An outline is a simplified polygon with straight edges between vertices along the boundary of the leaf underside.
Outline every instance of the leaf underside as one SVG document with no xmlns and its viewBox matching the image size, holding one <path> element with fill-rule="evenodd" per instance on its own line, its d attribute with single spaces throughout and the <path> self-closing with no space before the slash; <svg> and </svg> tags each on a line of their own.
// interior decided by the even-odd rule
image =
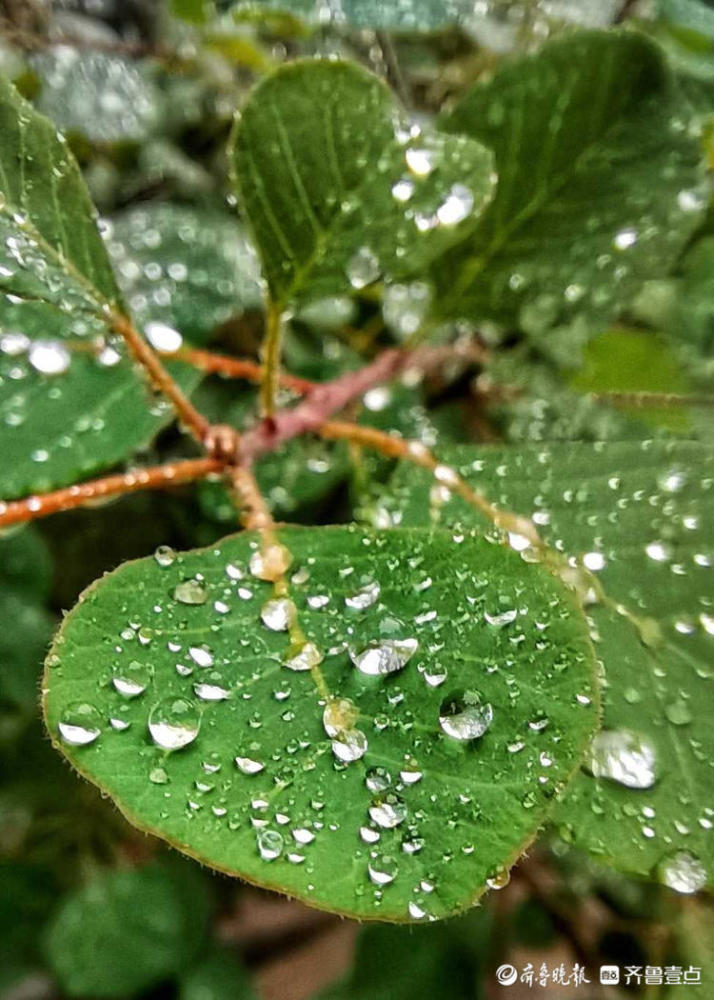
<svg viewBox="0 0 714 1000">
<path fill-rule="evenodd" d="M 331 696 L 351 700 L 359 713 L 354 725 L 368 740 L 365 755 L 346 764 L 337 759 L 322 722 L 324 705 L 311 672 L 295 672 L 282 664 L 289 638 L 261 624 L 260 612 L 273 587 L 252 577 L 247 566 L 258 539 L 250 533 L 229 537 L 214 548 L 184 553 L 167 568 L 147 559 L 125 565 L 90 588 L 66 619 L 47 661 L 44 701 L 46 722 L 55 743 L 79 771 L 106 791 L 132 822 L 209 865 L 327 909 L 364 918 L 404 921 L 442 917 L 470 905 L 517 858 L 534 836 L 559 789 L 577 765 L 597 723 L 594 659 L 582 617 L 564 587 L 540 566 L 526 566 L 513 551 L 477 537 L 455 538 L 445 531 L 396 530 L 374 533 L 348 527 L 311 529 L 283 528 L 279 536 L 293 554 L 291 593 L 301 629 L 323 652 L 322 674 Z M 170 754 L 154 746 L 146 728 L 150 713 L 161 713 L 182 698 L 200 715 L 200 731 L 191 744 Z M 352 665 L 345 644 L 358 650 L 383 637 L 418 640 L 418 649 L 402 670 L 388 676 L 365 676 Z M 467 692 L 492 708 L 493 722 L 480 739 L 464 740 L 445 735 L 438 720 L 443 704 Z M 102 733 L 92 743 L 77 748 L 58 737 L 58 725 L 75 713 L 78 703 L 90 707 Z M 148 687 L 138 698 L 121 697 L 112 681 L 136 661 Z M 190 606 L 173 598 L 176 586 L 197 579 L 206 603 Z M 368 585 L 381 587 L 371 606 L 360 611 L 345 604 Z M 230 694 L 221 702 L 201 701 L 193 685 L 217 685 Z M 516 610 L 509 625 L 489 624 L 485 617 Z M 233 763 L 236 756 L 253 763 L 249 775 Z M 272 860 L 262 856 L 261 843 L 278 853 Z"/>
</svg>

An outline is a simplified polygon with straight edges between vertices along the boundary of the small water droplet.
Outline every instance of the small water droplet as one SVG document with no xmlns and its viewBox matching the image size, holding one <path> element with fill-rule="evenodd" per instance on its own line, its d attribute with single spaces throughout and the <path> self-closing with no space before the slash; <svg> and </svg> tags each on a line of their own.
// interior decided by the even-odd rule
<svg viewBox="0 0 714 1000">
<path fill-rule="evenodd" d="M 443 732 L 448 736 L 458 740 L 465 741 L 476 739 L 481 737 L 491 725 L 493 718 L 493 710 L 491 704 L 483 702 L 478 692 L 471 690 L 461 692 L 455 692 L 443 700 L 439 712 L 439 724 Z"/>
<path fill-rule="evenodd" d="M 64 742 L 72 746 L 84 746 L 93 743 L 99 736 L 101 732 L 101 716 L 95 706 L 85 702 L 75 702 L 66 707 L 58 724 L 58 731 Z"/>
<path fill-rule="evenodd" d="M 179 602 L 188 605 L 201 605 L 205 603 L 207 599 L 207 593 L 203 581 L 192 579 L 180 583 L 175 587 L 173 597 Z"/>
<path fill-rule="evenodd" d="M 196 706 L 185 698 L 168 698 L 160 702 L 153 707 L 149 716 L 148 726 L 149 732 L 155 744 L 165 750 L 170 751 L 180 750 L 193 742 L 197 737 L 200 726 L 200 717 Z"/>
<path fill-rule="evenodd" d="M 379 676 L 394 673 L 403 669 L 418 647 L 418 641 L 412 637 L 407 639 L 393 639 L 373 640 L 365 647 L 358 650 L 353 647 L 349 648 L 349 655 L 355 667 L 362 673 L 368 676 Z"/>
<path fill-rule="evenodd" d="M 637 789 L 647 789 L 655 783 L 656 777 L 655 769 L 656 755 L 655 748 L 647 739 L 627 730 L 603 730 L 595 736 L 592 742 L 587 767 L 595 777 L 608 778 L 630 788 Z"/>
</svg>

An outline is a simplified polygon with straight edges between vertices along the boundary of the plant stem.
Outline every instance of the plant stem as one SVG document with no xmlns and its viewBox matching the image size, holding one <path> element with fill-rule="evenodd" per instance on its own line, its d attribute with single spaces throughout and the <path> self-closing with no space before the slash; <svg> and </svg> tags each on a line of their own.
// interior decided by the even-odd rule
<svg viewBox="0 0 714 1000">
<path fill-rule="evenodd" d="M 408 460 L 432 472 L 435 478 L 450 491 L 457 494 L 500 529 L 523 536 L 535 547 L 544 548 L 543 543 L 534 525 L 529 519 L 501 510 L 469 486 L 452 467 L 442 464 L 420 441 L 412 441 L 368 427 L 342 421 L 325 421 L 319 429 L 321 437 L 333 440 L 344 440 L 373 449 L 388 457 Z"/>
<path fill-rule="evenodd" d="M 237 506 L 241 512 L 241 519 L 246 530 L 265 531 L 271 531 L 274 526 L 273 518 L 251 470 L 244 465 L 236 465 L 228 467 L 225 471 L 226 478 L 236 501 Z"/>
<path fill-rule="evenodd" d="M 283 314 L 280 308 L 273 302 L 269 302 L 267 307 L 265 336 L 262 348 L 262 356 L 263 366 L 260 397 L 262 415 L 267 418 L 272 418 L 276 410 L 276 399 L 280 370 Z"/>
<path fill-rule="evenodd" d="M 0 502 L 0 529 L 101 500 L 148 489 L 169 487 L 202 479 L 213 473 L 220 473 L 223 467 L 220 461 L 210 458 L 198 458 L 158 466 L 134 470 L 78 484 L 52 492 L 14 501 Z"/>
<path fill-rule="evenodd" d="M 203 445 L 211 423 L 197 410 L 179 387 L 149 344 L 145 341 L 127 318 L 119 314 L 112 314 L 111 321 L 114 328 L 122 337 L 134 358 L 144 367 L 155 387 L 170 400 L 180 420 L 198 442 Z"/>
<path fill-rule="evenodd" d="M 200 349 L 183 347 L 175 352 L 158 352 L 164 357 L 186 363 L 208 373 L 214 373 L 233 378 L 238 378 L 261 384 L 264 376 L 263 366 L 251 360 L 235 358 Z M 318 383 L 286 373 L 278 373 L 278 385 L 301 395 L 309 393 Z"/>
</svg>

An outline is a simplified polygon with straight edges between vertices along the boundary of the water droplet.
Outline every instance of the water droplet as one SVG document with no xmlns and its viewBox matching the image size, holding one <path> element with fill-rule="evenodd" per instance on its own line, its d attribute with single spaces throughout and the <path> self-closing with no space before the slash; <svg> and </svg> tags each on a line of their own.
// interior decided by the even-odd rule
<svg viewBox="0 0 714 1000">
<path fill-rule="evenodd" d="M 62 343 L 55 341 L 47 341 L 39 340 L 32 343 L 28 354 L 28 358 L 33 368 L 41 374 L 50 375 L 57 375 L 66 372 L 70 366 L 71 358 L 69 351 Z"/>
<path fill-rule="evenodd" d="M 114 667 L 113 685 L 117 692 L 126 697 L 133 698 L 143 694 L 151 679 L 151 667 L 133 659 L 126 665 L 118 664 Z"/>
<path fill-rule="evenodd" d="M 370 804 L 368 811 L 371 819 L 382 829 L 390 829 L 396 827 L 406 819 L 407 813 L 407 806 L 400 797 L 394 794 L 390 794 L 376 799 Z"/>
<path fill-rule="evenodd" d="M 300 643 L 292 644 L 288 649 L 283 660 L 283 665 L 287 668 L 294 671 L 307 671 L 319 665 L 322 661 L 322 654 L 316 645 L 313 642 L 307 641 Z"/>
<path fill-rule="evenodd" d="M 194 692 L 199 699 L 203 701 L 214 702 L 226 700 L 230 697 L 230 690 L 216 683 L 199 682 L 194 685 Z"/>
<path fill-rule="evenodd" d="M 484 613 L 484 618 L 487 623 L 495 627 L 502 627 L 511 623 L 517 618 L 517 609 L 510 609 L 505 611 L 492 615 L 487 612 Z"/>
<path fill-rule="evenodd" d="M 690 707 L 684 699 L 679 699 L 665 706 L 665 714 L 668 720 L 674 725 L 688 725 L 692 720 L 692 712 Z"/>
<path fill-rule="evenodd" d="M 93 705 L 82 702 L 75 702 L 66 707 L 58 724 L 58 731 L 64 742 L 73 746 L 83 746 L 93 743 L 99 736 L 101 732 L 101 715 Z"/>
<path fill-rule="evenodd" d="M 707 872 L 700 860 L 688 852 L 680 851 L 665 858 L 658 866 L 658 875 L 662 883 L 677 892 L 684 894 L 692 894 L 704 888 L 707 882 Z"/>
<path fill-rule="evenodd" d="M 472 211 L 474 204 L 474 196 L 470 189 L 462 184 L 453 184 L 446 198 L 437 210 L 437 218 L 440 224 L 447 226 L 456 225 L 465 219 Z"/>
<path fill-rule="evenodd" d="M 368 741 L 366 736 L 361 730 L 355 729 L 348 729 L 338 733 L 332 742 L 332 751 L 336 758 L 342 762 L 350 763 L 363 757 L 368 748 Z"/>
<path fill-rule="evenodd" d="M 265 765 L 261 762 L 250 757 L 236 756 L 234 759 L 236 767 L 244 774 L 249 775 L 254 775 L 259 773 L 264 770 Z"/>
<path fill-rule="evenodd" d="M 207 668 L 213 666 L 214 662 L 214 658 L 210 649 L 207 645 L 203 644 L 199 646 L 190 646 L 188 652 L 190 657 L 196 665 L 202 668 Z"/>
<path fill-rule="evenodd" d="M 482 702 L 481 697 L 476 691 L 468 690 L 464 692 L 457 692 L 445 698 L 440 707 L 439 714 L 439 725 L 445 734 L 455 739 L 464 741 L 480 738 L 491 725 L 493 718 L 493 710 L 491 704 Z"/>
<path fill-rule="evenodd" d="M 418 648 L 418 641 L 412 637 L 405 639 L 392 639 L 374 640 L 360 650 L 350 647 L 349 654 L 354 666 L 362 673 L 368 676 L 381 676 L 402 670 Z"/>
<path fill-rule="evenodd" d="M 200 726 L 200 717 L 196 707 L 193 703 L 183 698 L 168 698 L 160 702 L 153 707 L 149 716 L 148 726 L 149 732 L 155 744 L 165 750 L 170 751 L 180 750 L 193 742 L 197 737 Z"/>
<path fill-rule="evenodd" d="M 256 839 L 257 846 L 261 858 L 266 861 L 272 861 L 276 859 L 281 855 L 284 845 L 284 840 L 283 836 L 279 831 L 268 829 L 262 829 L 257 832 Z"/>
<path fill-rule="evenodd" d="M 181 348 L 183 341 L 181 334 L 174 328 L 162 322 L 156 321 L 150 321 L 145 325 L 144 330 L 146 336 L 153 347 L 157 350 L 167 352 L 176 352 Z"/>
<path fill-rule="evenodd" d="M 429 149 L 422 147 L 410 147 L 405 152 L 405 158 L 407 166 L 412 173 L 420 177 L 425 177 L 429 175 L 433 169 L 436 161 L 436 154 L 434 150 Z"/>
<path fill-rule="evenodd" d="M 364 582 L 358 591 L 354 594 L 345 598 L 345 605 L 349 608 L 356 610 L 366 610 L 376 603 L 379 598 L 381 591 L 380 584 L 374 580 L 369 580 Z"/>
<path fill-rule="evenodd" d="M 357 708 L 351 700 L 343 698 L 333 698 L 328 701 L 323 712 L 323 724 L 326 734 L 331 738 L 346 730 L 352 729 L 357 718 L 358 714 Z"/>
<path fill-rule="evenodd" d="M 367 770 L 365 777 L 365 784 L 367 789 L 372 793 L 383 792 L 387 791 L 393 782 L 390 774 L 384 767 L 374 767 Z"/>
<path fill-rule="evenodd" d="M 169 545 L 161 545 L 156 548 L 154 552 L 154 558 L 159 567 L 166 568 L 172 565 L 176 557 L 175 551 Z"/>
<path fill-rule="evenodd" d="M 286 631 L 294 623 L 296 616 L 296 609 L 294 603 L 290 599 L 283 597 L 268 599 L 270 600 L 266 601 L 261 610 L 260 616 L 263 623 L 266 627 L 274 631 Z"/>
<path fill-rule="evenodd" d="M 173 596 L 178 602 L 188 605 L 201 605 L 205 603 L 207 599 L 207 593 L 203 582 L 199 580 L 193 579 L 182 582 L 175 587 Z"/>
<path fill-rule="evenodd" d="M 278 543 L 272 543 L 252 553 L 249 563 L 249 568 L 252 575 L 257 578 L 269 582 L 276 582 L 282 578 L 288 570 L 292 561 L 292 557 L 289 551 L 285 546 Z"/>
<path fill-rule="evenodd" d="M 630 788 L 637 789 L 645 789 L 651 787 L 656 781 L 655 767 L 656 755 L 654 746 L 646 739 L 628 730 L 603 730 L 595 736 L 591 744 L 589 760 L 586 765 L 594 776 L 608 778 Z"/>
<path fill-rule="evenodd" d="M 379 278 L 381 271 L 379 261 L 373 251 L 364 245 L 358 249 L 351 257 L 346 268 L 346 275 L 352 287 L 359 290 L 374 282 Z"/>
<path fill-rule="evenodd" d="M 621 230 L 616 234 L 613 240 L 614 246 L 620 250 L 624 250 L 634 245 L 638 239 L 638 233 L 636 229 L 632 227 L 628 227 Z"/>
<path fill-rule="evenodd" d="M 398 865 L 397 861 L 394 857 L 387 855 L 378 855 L 377 857 L 370 860 L 368 864 L 368 871 L 369 877 L 373 884 L 381 887 L 393 882 L 398 873 Z"/>
</svg>

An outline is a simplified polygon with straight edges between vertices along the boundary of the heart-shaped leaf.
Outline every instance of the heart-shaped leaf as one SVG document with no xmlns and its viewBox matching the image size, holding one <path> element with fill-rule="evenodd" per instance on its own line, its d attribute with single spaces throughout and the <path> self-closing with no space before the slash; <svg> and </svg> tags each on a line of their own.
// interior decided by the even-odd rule
<svg viewBox="0 0 714 1000">
<path fill-rule="evenodd" d="M 234 168 L 242 205 L 252 226 L 273 301 L 280 306 L 363 288 L 383 276 L 397 278 L 422 270 L 429 261 L 471 229 L 492 195 L 495 181 L 491 153 L 471 138 L 423 132 L 395 107 L 390 92 L 382 82 L 353 63 L 313 60 L 287 64 L 262 82 L 253 93 L 238 120 L 233 143 Z"/>
<path fill-rule="evenodd" d="M 469 905 L 522 854 L 590 741 L 598 717 L 592 653 L 582 616 L 564 586 L 540 566 L 527 565 L 511 550 L 478 537 L 419 530 L 372 533 L 352 527 L 310 529 L 284 528 L 279 537 L 292 554 L 291 604 L 254 574 L 265 575 L 257 535 L 229 536 L 214 548 L 128 563 L 89 589 L 63 626 L 47 661 L 44 700 L 47 725 L 56 744 L 81 772 L 108 793 L 130 820 L 209 865 L 327 909 L 362 917 L 406 921 L 440 917 Z"/>
<path fill-rule="evenodd" d="M 714 503 L 714 452 L 700 443 L 610 442 L 603 444 L 552 444 L 503 449 L 466 446 L 448 450 L 446 456 L 466 479 L 500 505 L 533 518 L 546 541 L 568 556 L 571 578 L 585 594 L 597 652 L 606 674 L 604 728 L 594 741 L 587 769 L 569 788 L 554 816 L 558 827 L 571 841 L 625 871 L 646 875 L 654 873 L 673 888 L 691 892 L 713 878 L 714 862 L 711 832 L 714 814 L 708 802 L 712 768 L 711 716 L 714 638 L 714 604 L 710 579 L 714 550 L 712 511 Z M 429 480 L 426 474 L 400 471 L 394 486 L 405 525 L 429 521 Z M 433 511 L 440 523 L 474 526 L 478 516 L 458 498 Z"/>
<path fill-rule="evenodd" d="M 659 49 L 637 33 L 581 32 L 545 45 L 539 53 L 505 65 L 489 81 L 475 85 L 440 123 L 444 129 L 472 136 L 494 151 L 499 179 L 497 193 L 476 230 L 435 264 L 436 309 L 442 316 L 496 321 L 539 333 L 576 313 L 600 321 L 619 309 L 645 279 L 667 272 L 699 220 L 705 205 L 700 145 L 679 112 L 674 90 Z"/>
</svg>

